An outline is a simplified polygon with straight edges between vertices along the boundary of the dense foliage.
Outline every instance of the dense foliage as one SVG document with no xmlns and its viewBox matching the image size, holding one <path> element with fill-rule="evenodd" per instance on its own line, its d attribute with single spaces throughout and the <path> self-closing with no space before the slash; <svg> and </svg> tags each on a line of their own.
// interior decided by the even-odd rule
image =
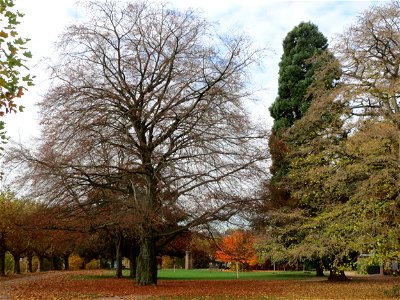
<svg viewBox="0 0 400 300">
<path fill-rule="evenodd" d="M 283 54 L 279 66 L 278 96 L 270 108 L 270 113 L 274 120 L 273 129 L 275 133 L 281 129 L 289 128 L 294 122 L 302 117 L 309 107 L 312 97 L 306 95 L 308 86 L 313 82 L 313 76 L 315 68 L 319 65 L 316 61 L 310 59 L 315 55 L 320 53 L 326 49 L 328 45 L 325 36 L 319 31 L 317 26 L 311 23 L 302 22 L 288 33 L 283 42 Z"/>
<path fill-rule="evenodd" d="M 232 263 L 236 263 L 235 270 L 236 268 L 237 279 L 239 275 L 239 270 L 240 266 L 251 266 L 257 264 L 257 259 L 256 252 L 254 247 L 255 241 L 254 236 L 250 232 L 241 230 L 235 230 L 228 235 L 222 238 L 221 242 L 217 245 L 219 250 L 216 251 L 215 258 L 223 262 Z"/>
<path fill-rule="evenodd" d="M 319 31 L 317 26 L 311 23 L 306 23 L 302 22 L 287 34 L 283 42 L 283 54 L 279 66 L 278 96 L 275 101 L 269 109 L 274 121 L 272 129 L 272 133 L 269 138 L 269 148 L 271 155 L 272 162 L 270 167 L 270 171 L 273 175 L 269 183 L 269 195 L 272 199 L 273 205 L 278 207 L 287 204 L 290 200 L 290 193 L 282 184 L 281 177 L 287 173 L 288 163 L 286 156 L 289 150 L 287 143 L 283 136 L 284 132 L 293 125 L 295 121 L 301 119 L 306 112 L 313 98 L 313 94 L 307 92 L 308 87 L 313 83 L 315 69 L 325 62 L 318 58 L 320 54 L 325 53 L 328 45 L 325 36 Z"/>
</svg>

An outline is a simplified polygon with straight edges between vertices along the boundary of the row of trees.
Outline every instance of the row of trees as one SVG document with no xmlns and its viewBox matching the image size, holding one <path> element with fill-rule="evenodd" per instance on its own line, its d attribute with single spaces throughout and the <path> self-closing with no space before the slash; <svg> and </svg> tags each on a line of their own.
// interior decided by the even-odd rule
<svg viewBox="0 0 400 300">
<path fill-rule="evenodd" d="M 100 267 L 116 267 L 116 277 L 122 277 L 122 257 L 129 258 L 130 266 L 130 277 L 135 277 L 135 270 L 136 255 L 138 250 L 137 239 L 129 230 L 132 224 L 127 223 L 126 219 L 120 220 L 126 225 L 125 230 L 120 227 L 103 224 L 107 216 L 102 215 L 103 222 L 96 227 L 94 222 L 88 223 L 87 219 L 71 218 L 59 220 L 63 214 L 53 208 L 49 209 L 40 204 L 36 204 L 31 201 L 17 199 L 11 191 L 3 191 L 0 196 L 0 276 L 6 276 L 6 252 L 10 253 L 14 260 L 14 274 L 21 274 L 20 259 L 25 258 L 27 265 L 27 272 L 51 270 L 68 270 L 72 254 L 80 256 L 82 262 L 79 267 L 84 268 L 86 264 L 94 260 L 100 260 Z M 245 266 L 257 265 L 258 263 L 254 246 L 255 239 L 250 233 L 235 229 L 231 234 L 221 238 L 212 239 L 202 234 L 189 231 L 181 234 L 162 248 L 156 255 L 160 257 L 167 256 L 185 258 L 186 251 L 190 251 L 194 267 L 207 268 L 211 262 L 231 262 L 236 263 L 237 272 L 239 264 Z M 33 258 L 37 258 L 38 266 L 33 266 Z M 100 219 L 101 212 L 97 211 L 97 219 Z"/>
<path fill-rule="evenodd" d="M 346 279 L 342 269 L 360 253 L 370 253 L 384 265 L 385 260 L 397 259 L 399 255 L 399 212 L 400 205 L 399 186 L 400 138 L 399 65 L 400 43 L 398 26 L 400 22 L 400 2 L 394 1 L 373 7 L 359 16 L 356 23 L 338 36 L 333 48 L 326 48 L 325 44 L 314 41 L 324 41 L 313 24 L 304 23 L 295 28 L 284 41 L 284 53 L 281 64 L 279 96 L 270 110 L 275 119 L 274 134 L 269 138 L 273 162 L 272 169 L 273 177 L 266 192 L 267 202 L 268 244 L 263 250 L 272 252 L 276 259 L 312 259 L 318 265 L 323 264 L 331 270 L 330 279 Z M 291 94 L 286 92 L 288 83 L 292 84 Z"/>
<path fill-rule="evenodd" d="M 5 276 L 6 251 L 14 257 L 14 272 L 17 274 L 21 273 L 19 261 L 24 256 L 27 260 L 27 270 L 33 272 L 32 259 L 35 255 L 38 259 L 38 271 L 44 270 L 44 260 L 47 259 L 52 269 L 59 269 L 62 259 L 66 269 L 68 269 L 68 257 L 84 237 L 78 232 L 64 231 L 58 230 L 55 226 L 56 222 L 53 212 L 48 211 L 41 205 L 25 200 L 17 199 L 13 193 L 9 191 L 2 191 L 0 195 L 0 276 Z"/>
</svg>

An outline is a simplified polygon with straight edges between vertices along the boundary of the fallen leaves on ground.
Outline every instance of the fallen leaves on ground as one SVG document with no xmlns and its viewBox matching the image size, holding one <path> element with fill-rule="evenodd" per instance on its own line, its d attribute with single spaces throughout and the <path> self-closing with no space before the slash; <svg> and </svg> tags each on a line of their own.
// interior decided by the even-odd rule
<svg viewBox="0 0 400 300">
<path fill-rule="evenodd" d="M 101 275 L 103 271 L 81 271 L 75 272 L 62 271 L 58 272 L 49 272 L 41 274 L 15 277 L 0 281 L 0 299 L 21 299 L 27 300 L 46 299 L 61 300 L 76 299 L 146 299 L 157 297 L 164 299 L 191 299 L 199 297 L 208 299 L 214 297 L 225 299 L 331 299 L 381 299 L 385 297 L 384 291 L 390 291 L 395 286 L 400 286 L 400 279 L 388 276 L 383 277 L 377 276 L 370 276 L 354 277 L 350 282 L 338 283 L 331 283 L 323 279 L 302 281 L 248 280 L 203 280 L 199 281 L 191 280 L 161 280 L 157 286 L 138 286 L 130 279 L 103 278 L 83 279 L 81 275 Z"/>
</svg>

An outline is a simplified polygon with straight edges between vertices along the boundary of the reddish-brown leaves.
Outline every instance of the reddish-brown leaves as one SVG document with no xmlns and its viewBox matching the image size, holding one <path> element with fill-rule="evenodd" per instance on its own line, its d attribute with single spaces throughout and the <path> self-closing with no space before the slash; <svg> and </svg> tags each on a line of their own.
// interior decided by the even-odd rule
<svg viewBox="0 0 400 300">
<path fill-rule="evenodd" d="M 182 281 L 175 280 L 167 281 L 160 281 L 158 286 L 136 286 L 131 279 L 117 279 L 113 278 L 97 279 L 78 279 L 77 275 L 98 275 L 105 271 L 86 271 L 64 272 L 51 272 L 7 279 L 0 279 L 0 300 L 7 292 L 11 299 L 22 299 L 26 300 L 41 299 L 86 299 L 115 297 L 115 299 L 141 299 L 151 297 L 161 297 L 169 299 L 203 297 L 215 297 L 219 299 L 255 299 L 266 298 L 291 299 L 384 299 L 384 290 L 391 290 L 394 285 L 400 284 L 400 279 L 388 276 L 383 277 L 377 276 L 352 277 L 352 281 L 345 283 L 330 283 L 325 279 L 301 281 L 236 280 L 192 281 L 188 280 Z"/>
<path fill-rule="evenodd" d="M 255 265 L 257 262 L 256 252 L 254 248 L 255 239 L 250 232 L 246 232 L 241 230 L 235 230 L 228 236 L 224 237 L 219 245 L 220 250 L 216 251 L 215 258 L 224 262 L 236 262 L 243 263 L 251 265 Z"/>
</svg>

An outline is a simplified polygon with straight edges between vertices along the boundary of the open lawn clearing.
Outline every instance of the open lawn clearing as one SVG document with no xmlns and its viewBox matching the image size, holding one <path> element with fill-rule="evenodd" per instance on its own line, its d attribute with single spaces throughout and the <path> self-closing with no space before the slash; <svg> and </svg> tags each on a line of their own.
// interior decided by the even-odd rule
<svg viewBox="0 0 400 300">
<path fill-rule="evenodd" d="M 221 280 L 236 280 L 236 273 L 231 271 L 210 270 L 206 269 L 183 270 L 183 269 L 172 270 L 168 269 L 169 270 L 160 270 L 158 274 L 158 278 L 162 280 L 212 280 L 216 279 Z M 281 271 L 254 271 L 250 272 L 239 272 L 239 279 L 267 280 L 303 280 L 312 278 L 316 278 L 314 272 L 292 271 L 283 272 Z"/>
<path fill-rule="evenodd" d="M 87 299 L 195 299 L 199 300 L 208 299 L 312 299 L 385 299 L 384 290 L 391 291 L 394 286 L 400 286 L 400 279 L 395 277 L 365 276 L 358 276 L 352 277 L 352 281 L 344 283 L 330 283 L 323 279 L 318 279 L 314 277 L 304 280 L 256 280 L 252 279 L 238 280 L 192 280 L 186 279 L 160 280 L 158 287 L 148 286 L 144 287 L 136 286 L 130 278 L 118 279 L 110 277 L 110 271 L 75 271 L 73 272 L 51 272 L 10 278 L 0 280 L 0 299 Z"/>
</svg>

